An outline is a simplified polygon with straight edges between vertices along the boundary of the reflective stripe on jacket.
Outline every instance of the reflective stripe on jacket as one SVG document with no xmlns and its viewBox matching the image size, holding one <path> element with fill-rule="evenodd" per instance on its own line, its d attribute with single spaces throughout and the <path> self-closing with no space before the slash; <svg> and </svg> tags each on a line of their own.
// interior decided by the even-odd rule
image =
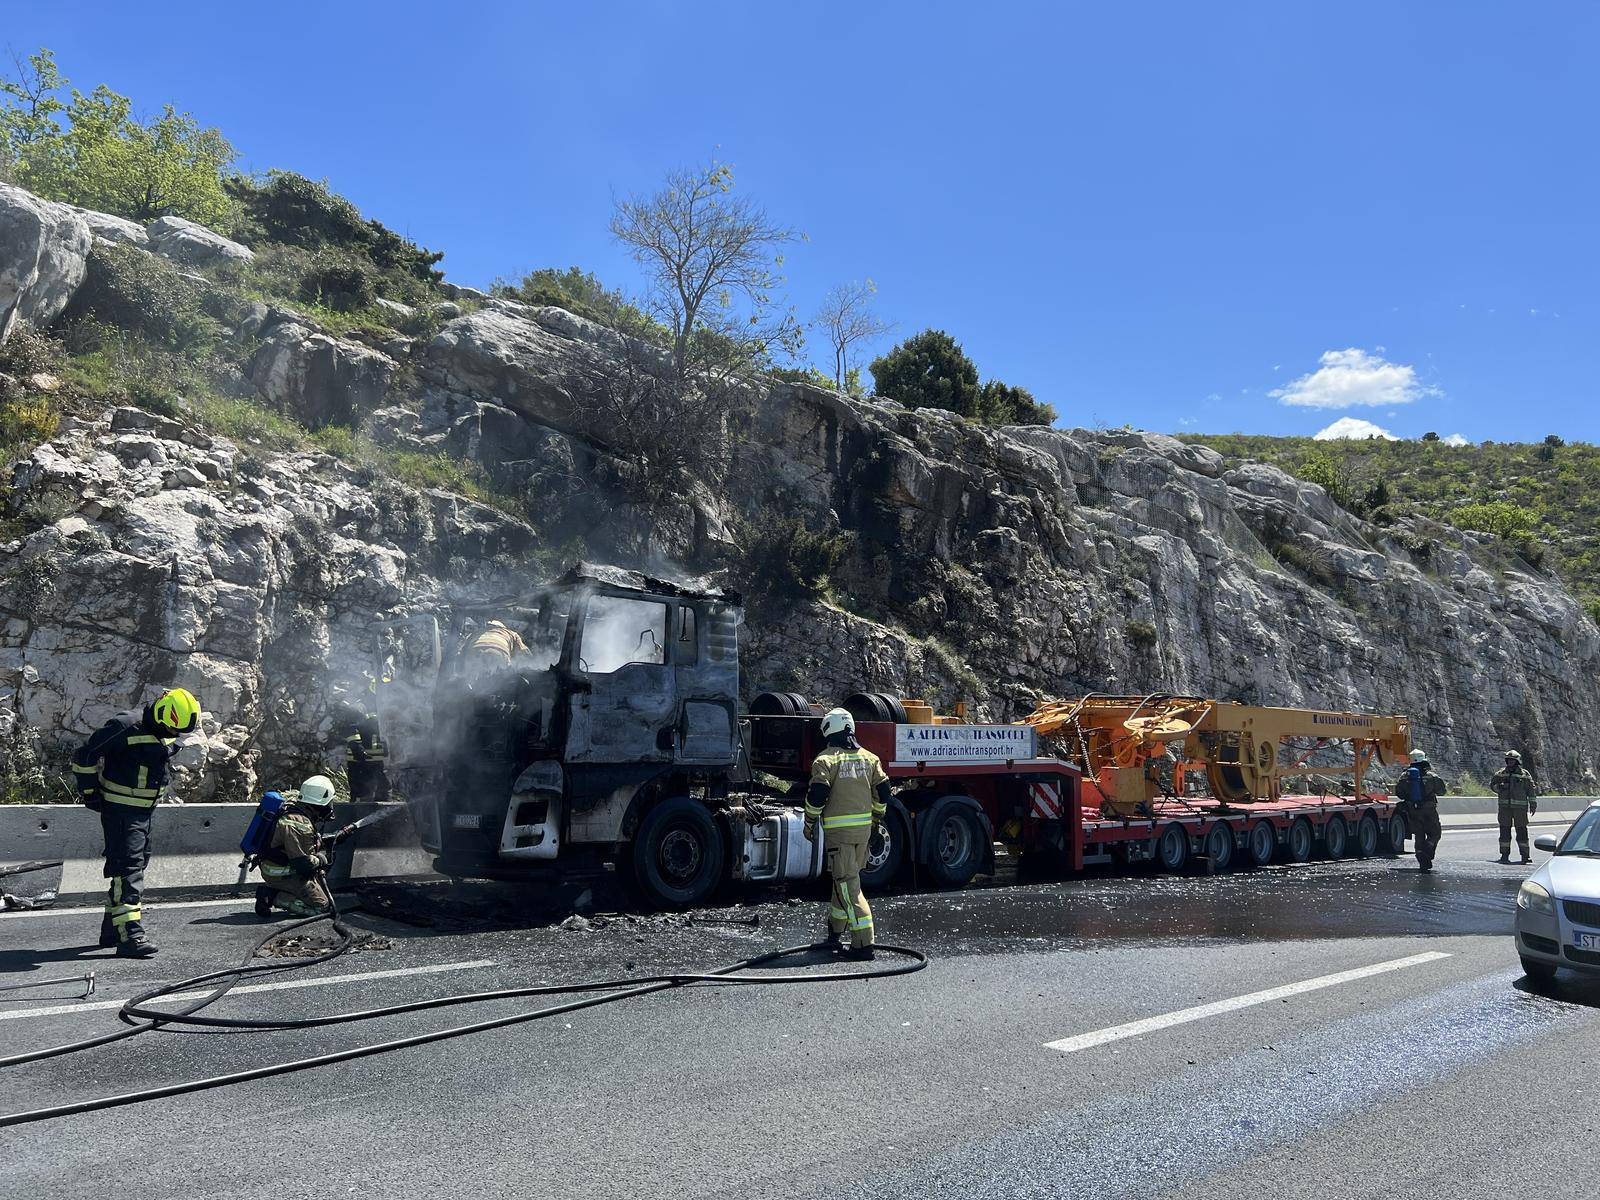
<svg viewBox="0 0 1600 1200">
<path fill-rule="evenodd" d="M 387 750 L 381 738 L 377 715 L 369 712 L 359 721 L 350 723 L 345 726 L 344 742 L 351 762 L 384 762 L 387 757 Z"/>
<path fill-rule="evenodd" d="M 74 755 L 72 768 L 80 796 L 98 792 L 104 801 L 136 808 L 152 808 L 167 796 L 170 778 L 169 764 L 176 747 L 176 739 L 163 737 L 147 732 L 153 722 L 146 722 L 147 710 L 118 713 L 88 739 Z"/>
<path fill-rule="evenodd" d="M 327 868 L 329 858 L 320 851 L 320 840 L 315 824 L 309 816 L 291 807 L 280 816 L 275 826 L 268 849 L 261 855 L 258 865 L 264 879 L 281 879 L 293 876 L 309 878 L 317 871 Z"/>
<path fill-rule="evenodd" d="M 1531 774 L 1524 769 L 1513 771 L 1503 769 L 1494 775 L 1491 781 L 1491 787 L 1501 803 L 1507 804 L 1517 807 L 1525 807 L 1538 797 L 1535 782 Z"/>
<path fill-rule="evenodd" d="M 881 818 L 887 810 L 876 793 L 880 784 L 887 782 L 888 777 L 876 755 L 862 748 L 847 749 L 834 747 L 826 749 L 814 759 L 811 785 L 829 788 L 827 800 L 820 807 L 807 800 L 806 817 L 815 821 L 820 816 L 823 829 L 840 829 L 856 827 L 870 827 L 875 816 Z"/>
</svg>

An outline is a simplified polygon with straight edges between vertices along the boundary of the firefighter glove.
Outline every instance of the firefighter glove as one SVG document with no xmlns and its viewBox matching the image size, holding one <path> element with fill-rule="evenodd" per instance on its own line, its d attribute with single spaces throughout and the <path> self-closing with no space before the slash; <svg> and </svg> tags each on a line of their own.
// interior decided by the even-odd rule
<svg viewBox="0 0 1600 1200">
<path fill-rule="evenodd" d="M 99 790 L 92 790 L 80 794 L 80 802 L 91 811 L 98 813 L 104 809 L 104 802 Z"/>
<path fill-rule="evenodd" d="M 813 819 L 805 819 L 803 826 L 803 835 L 808 841 L 815 842 L 818 827 L 817 822 Z"/>
<path fill-rule="evenodd" d="M 1538 810 L 1537 803 L 1538 802 L 1530 800 L 1529 805 L 1529 815 L 1536 815 Z"/>
</svg>

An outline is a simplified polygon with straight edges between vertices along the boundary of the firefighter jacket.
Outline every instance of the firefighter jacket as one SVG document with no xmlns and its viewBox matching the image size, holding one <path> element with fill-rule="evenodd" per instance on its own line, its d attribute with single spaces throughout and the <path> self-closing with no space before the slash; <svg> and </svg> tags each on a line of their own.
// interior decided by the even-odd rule
<svg viewBox="0 0 1600 1200">
<path fill-rule="evenodd" d="M 384 763 L 387 758 L 387 748 L 382 740 L 377 714 L 367 713 L 358 720 L 347 722 L 342 729 L 342 739 L 352 763 Z"/>
<path fill-rule="evenodd" d="M 886 804 L 880 790 L 889 780 L 876 754 L 853 745 L 849 747 L 829 746 L 814 759 L 805 815 L 808 822 L 820 819 L 823 830 L 863 829 L 869 831 L 875 819 L 882 820 L 886 813 Z"/>
<path fill-rule="evenodd" d="M 93 808 L 106 802 L 136 809 L 151 809 L 167 797 L 170 778 L 169 763 L 176 750 L 176 738 L 162 736 L 152 731 L 158 728 L 149 705 L 143 711 L 131 710 L 112 717 L 74 753 L 72 770 L 80 797 Z"/>
<path fill-rule="evenodd" d="M 498 621 L 492 622 L 476 636 L 471 645 L 470 649 L 473 656 L 486 655 L 493 655 L 509 663 L 514 656 L 526 652 L 527 647 L 520 635 Z"/>
<path fill-rule="evenodd" d="M 1517 807 L 1527 807 L 1531 801 L 1536 800 L 1538 795 L 1532 775 L 1524 769 L 1513 770 L 1503 769 L 1492 776 L 1491 787 L 1501 803 Z"/>
<path fill-rule="evenodd" d="M 314 818 L 298 805 L 291 805 L 278 817 L 268 848 L 260 857 L 258 865 L 264 881 L 273 882 L 294 878 L 304 880 L 313 878 L 317 872 L 327 869 L 331 857 L 323 849 Z"/>
<path fill-rule="evenodd" d="M 1394 786 L 1395 795 L 1402 801 L 1418 805 L 1435 805 L 1446 790 L 1445 781 L 1426 766 L 1412 766 L 1402 773 Z"/>
</svg>

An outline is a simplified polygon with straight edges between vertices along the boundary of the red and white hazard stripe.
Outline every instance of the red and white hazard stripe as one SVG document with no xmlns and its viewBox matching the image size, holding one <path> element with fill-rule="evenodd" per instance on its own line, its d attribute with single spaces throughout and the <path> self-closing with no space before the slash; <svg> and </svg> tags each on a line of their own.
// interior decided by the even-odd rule
<svg viewBox="0 0 1600 1200">
<path fill-rule="evenodd" d="M 1062 812 L 1059 789 L 1059 785 L 1049 782 L 1035 782 L 1030 784 L 1031 816 L 1043 819 L 1059 819 Z"/>
</svg>

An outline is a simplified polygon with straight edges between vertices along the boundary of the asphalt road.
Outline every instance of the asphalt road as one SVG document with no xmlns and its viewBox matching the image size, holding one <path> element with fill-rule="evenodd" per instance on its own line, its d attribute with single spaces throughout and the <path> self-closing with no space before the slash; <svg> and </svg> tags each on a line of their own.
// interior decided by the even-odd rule
<svg viewBox="0 0 1600 1200">
<path fill-rule="evenodd" d="M 1595 1194 L 1600 986 L 1565 976 L 1541 995 L 1522 980 L 1509 934 L 1512 898 L 1527 869 L 1495 865 L 1493 832 L 1451 828 L 1431 877 L 1406 860 L 1329 863 L 1216 878 L 1097 878 L 877 898 L 881 938 L 927 949 L 933 965 L 903 979 L 791 987 L 682 990 L 275 1079 L 0 1131 L 0 1200 L 121 1195 L 210 1198 L 239 1196 L 1092 1197 L 1591 1197 Z M 489 889 L 453 894 L 438 885 L 373 889 L 351 925 L 378 938 L 370 947 L 284 979 L 365 978 L 231 996 L 211 1012 L 307 1016 L 465 990 L 710 967 L 815 936 L 821 905 L 777 899 L 684 917 L 623 918 L 574 932 Z M 222 1073 L 522 1010 L 534 1002 L 502 1001 L 309 1031 L 148 1034 L 70 1057 L 0 1070 L 0 1110 L 14 1111 Z M 82 948 L 98 928 L 93 911 L 0 916 L 0 984 L 97 970 L 97 1003 L 236 961 L 262 929 L 241 904 L 151 906 L 148 921 L 164 952 L 140 964 Z M 115 1029 L 114 1010 L 81 1008 L 61 986 L 0 1001 L 0 1055 Z"/>
</svg>

